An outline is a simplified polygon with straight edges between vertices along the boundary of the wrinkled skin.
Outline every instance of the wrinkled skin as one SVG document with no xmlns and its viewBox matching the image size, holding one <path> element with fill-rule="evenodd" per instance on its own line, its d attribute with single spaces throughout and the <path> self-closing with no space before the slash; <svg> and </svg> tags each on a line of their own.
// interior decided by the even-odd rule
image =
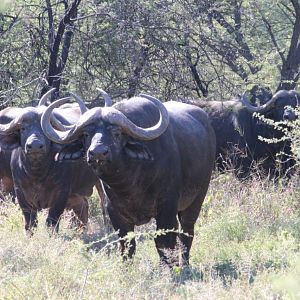
<svg viewBox="0 0 300 300">
<path fill-rule="evenodd" d="M 166 131 L 156 139 L 148 141 L 144 141 L 125 134 L 119 126 L 111 124 L 100 119 L 85 127 L 78 138 L 84 145 L 87 156 L 87 161 L 91 166 L 96 174 L 103 182 L 105 191 L 108 197 L 107 209 L 114 229 L 119 231 L 119 235 L 122 239 L 129 232 L 134 230 L 134 226 L 148 223 L 152 217 L 156 220 L 157 229 L 172 230 L 178 229 L 177 216 L 183 232 L 189 235 L 180 234 L 179 238 L 184 248 L 182 255 L 182 263 L 188 263 L 194 232 L 194 225 L 198 216 L 209 185 L 215 154 L 215 137 L 206 114 L 200 109 L 194 106 L 176 102 L 166 102 L 165 106 L 169 113 L 170 122 Z M 137 125 L 144 128 L 153 126 L 159 119 L 158 111 L 154 104 L 148 100 L 136 97 L 116 104 L 113 107 L 122 112 L 133 122 Z M 177 258 L 172 257 L 167 254 L 166 250 L 175 248 L 177 235 L 175 231 L 155 238 L 156 246 L 161 259 L 171 265 L 179 263 Z M 123 254 L 127 251 L 130 258 L 135 252 L 135 241 L 131 240 L 127 249 L 125 242 L 121 240 L 121 247 Z M 66 152 L 62 151 L 60 159 L 64 159 Z"/>
<path fill-rule="evenodd" d="M 201 102 L 195 101 L 194 104 L 204 109 L 208 114 L 216 134 L 216 143 L 217 141 L 216 153 L 217 167 L 222 170 L 229 168 L 234 168 L 239 178 L 243 179 L 248 177 L 251 170 L 257 162 L 266 175 L 273 177 L 288 175 L 294 162 L 287 158 L 290 153 L 290 148 L 289 144 L 285 142 L 275 143 L 270 144 L 263 141 L 259 140 L 259 136 L 270 139 L 282 137 L 282 133 L 260 120 L 247 110 L 238 99 L 224 102 L 216 101 Z M 290 108 L 298 106 L 297 97 L 286 97 L 277 99 L 273 106 L 266 112 L 262 114 L 267 118 L 277 122 L 284 120 L 293 121 L 296 117 L 294 113 Z M 276 161 L 278 159 L 276 155 L 282 151 L 288 154 L 281 157 L 282 162 L 279 167 Z"/>
<path fill-rule="evenodd" d="M 65 208 L 73 210 L 83 225 L 87 224 L 88 214 L 88 203 L 86 197 L 91 195 L 93 186 L 98 180 L 86 163 L 82 160 L 74 162 L 59 162 L 55 161 L 55 156 L 61 147 L 53 143 L 44 135 L 40 125 L 40 118 L 45 107 L 32 108 L 33 111 L 22 120 L 22 124 L 16 128 L 12 134 L 6 136 L 2 139 L 0 144 L 1 148 L 11 152 L 10 167 L 14 184 L 17 199 L 22 210 L 25 220 L 25 229 L 30 232 L 33 227 L 37 225 L 37 211 L 45 208 L 49 208 L 49 212 L 46 223 L 58 231 L 59 219 Z M 72 112 L 71 108 L 63 111 L 69 116 Z M 0 117 L 0 121 L 4 121 L 4 119 Z M 59 114 L 61 120 L 64 118 Z M 9 123 L 7 119 L 5 123 Z"/>
</svg>

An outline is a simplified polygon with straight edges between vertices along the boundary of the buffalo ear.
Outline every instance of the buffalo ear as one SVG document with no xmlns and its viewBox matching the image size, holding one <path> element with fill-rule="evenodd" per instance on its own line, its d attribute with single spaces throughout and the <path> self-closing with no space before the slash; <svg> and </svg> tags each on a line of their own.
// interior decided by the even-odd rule
<svg viewBox="0 0 300 300">
<path fill-rule="evenodd" d="M 0 151 L 5 151 L 3 150 L 10 151 L 11 151 L 20 146 L 20 140 L 18 135 L 16 134 L 12 134 L 10 135 L 0 135 Z"/>
<path fill-rule="evenodd" d="M 79 159 L 84 156 L 84 148 L 82 143 L 78 141 L 61 147 L 58 151 L 55 156 L 55 161 L 59 161 L 60 162 L 68 160 L 75 160 Z"/>
<path fill-rule="evenodd" d="M 152 154 L 148 147 L 143 143 L 138 141 L 128 140 L 124 148 L 126 155 L 133 159 L 144 160 L 152 160 L 154 159 Z"/>
</svg>

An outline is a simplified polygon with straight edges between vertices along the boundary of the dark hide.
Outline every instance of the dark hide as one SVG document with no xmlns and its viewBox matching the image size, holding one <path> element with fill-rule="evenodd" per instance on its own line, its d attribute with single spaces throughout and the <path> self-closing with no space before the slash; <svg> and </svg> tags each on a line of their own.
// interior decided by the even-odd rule
<svg viewBox="0 0 300 300">
<path fill-rule="evenodd" d="M 80 138 L 84 143 L 87 159 L 97 175 L 103 181 L 108 200 L 107 207 L 114 229 L 119 231 L 120 237 L 125 237 L 127 233 L 134 230 L 134 226 L 144 224 L 155 218 L 158 229 L 170 230 L 178 228 L 177 217 L 179 219 L 182 231 L 188 235 L 180 234 L 180 240 L 183 246 L 183 262 L 188 263 L 190 250 L 194 233 L 194 226 L 207 191 L 214 162 L 215 152 L 215 136 L 206 114 L 200 109 L 195 106 L 176 102 L 166 102 L 165 106 L 169 112 L 170 122 L 166 131 L 159 137 L 150 141 L 143 141 L 125 134 L 119 127 L 100 120 L 85 127 Z M 132 122 L 143 128 L 152 126 L 157 123 L 159 116 L 157 107 L 147 99 L 137 97 L 117 103 L 113 107 L 124 113 Z M 159 256 L 170 264 L 171 260 L 165 250 L 175 248 L 177 234 L 173 232 L 156 237 L 155 241 Z M 131 240 L 128 252 L 130 258 L 135 251 L 135 241 Z M 121 245 L 123 253 L 126 245 L 122 240 Z M 178 263 L 177 257 L 173 262 Z"/>
<path fill-rule="evenodd" d="M 10 165 L 11 154 L 13 149 L 18 146 L 19 142 L 18 140 L 18 136 L 13 134 L 8 136 L 0 135 L 0 184 L 1 194 L 0 198 L 8 194 L 12 196 L 13 201 L 15 201 L 15 195 L 11 170 Z M 6 108 L 0 112 L 0 123 L 4 124 L 10 122 L 14 118 L 20 113 L 20 108 Z"/>
<path fill-rule="evenodd" d="M 218 101 L 213 101 L 201 102 L 195 101 L 194 104 L 204 109 L 208 114 L 211 120 L 212 125 L 215 131 L 217 144 L 216 153 L 217 166 L 221 170 L 228 168 L 234 168 L 238 177 L 243 179 L 248 177 L 253 166 L 258 165 L 265 175 L 276 176 L 288 175 L 294 163 L 289 157 L 290 151 L 290 147 L 287 142 L 269 143 L 259 140 L 259 136 L 270 139 L 282 137 L 282 133 L 271 126 L 260 120 L 247 110 L 237 98 L 236 100 L 222 102 Z M 295 119 L 295 114 L 289 108 L 289 106 L 294 107 L 298 106 L 297 97 L 290 97 L 288 98 L 279 98 L 271 108 L 267 112 L 263 114 L 266 118 L 276 121 L 289 120 L 291 121 Z M 282 151 L 287 153 L 280 158 L 276 156 Z M 277 163 L 277 159 L 281 159 L 281 164 Z"/>
<path fill-rule="evenodd" d="M 7 150 L 0 150 L 0 191 L 1 189 L 0 199 L 2 199 L 3 200 L 5 195 L 10 194 L 11 194 L 13 201 L 15 200 L 14 197 L 15 197 L 14 192 L 12 176 L 10 166 L 11 151 Z M 3 142 L 2 136 L 0 136 L 1 141 L 0 144 Z"/>
<path fill-rule="evenodd" d="M 13 178 L 16 196 L 25 218 L 25 229 L 30 231 L 37 221 L 36 216 L 38 211 L 45 208 L 49 208 L 49 212 L 47 220 L 47 224 L 58 229 L 58 225 L 59 219 L 65 208 L 72 209 L 83 224 L 86 224 L 88 216 L 88 205 L 86 197 L 91 195 L 93 187 L 98 180 L 91 169 L 83 159 L 72 162 L 59 162 L 54 159 L 61 146 L 53 143 L 45 137 L 40 126 L 40 118 L 45 106 L 33 108 L 11 135 L 5 136 L 0 141 L 0 145 L 1 149 L 9 149 L 11 155 L 10 166 L 5 159 L 5 171 L 10 173 L 10 169 Z M 62 109 L 56 113 L 57 119 L 61 120 L 65 124 L 69 124 L 69 121 L 63 119 L 65 114 L 71 119 L 78 117 L 80 113 L 75 109 L 70 108 L 68 109 Z M 13 119 L 9 118 L 6 122 L 2 122 L 2 124 L 7 123 Z M 21 114 L 23 109 L 18 109 Z"/>
</svg>

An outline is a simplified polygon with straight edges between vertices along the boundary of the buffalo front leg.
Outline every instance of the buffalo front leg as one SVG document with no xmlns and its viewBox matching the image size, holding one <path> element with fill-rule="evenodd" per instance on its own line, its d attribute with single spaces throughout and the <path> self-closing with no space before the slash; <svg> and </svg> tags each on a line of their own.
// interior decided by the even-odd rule
<svg viewBox="0 0 300 300">
<path fill-rule="evenodd" d="M 19 188 L 15 188 L 17 197 L 25 220 L 25 229 L 27 234 L 31 235 L 33 234 L 32 229 L 36 227 L 37 225 L 37 211 L 31 208 L 28 204 L 23 194 Z"/>
<path fill-rule="evenodd" d="M 174 210 L 173 212 L 169 210 L 164 210 L 157 216 L 156 220 L 157 230 L 163 230 L 162 234 L 158 235 L 155 239 L 155 242 L 158 253 L 163 263 L 165 263 L 171 267 L 179 264 L 178 255 L 174 252 L 175 248 L 178 234 L 177 232 L 178 228 L 178 223 L 176 217 L 176 213 Z"/>
<path fill-rule="evenodd" d="M 121 239 L 120 242 L 121 254 L 124 260 L 125 260 L 128 258 L 132 258 L 135 253 L 136 249 L 136 242 L 134 238 L 133 238 L 129 240 L 126 237 L 129 232 L 133 232 L 134 230 L 134 226 L 133 226 L 129 229 L 118 229 L 119 234 L 118 234 Z"/>
<path fill-rule="evenodd" d="M 122 219 L 118 213 L 112 206 L 109 202 L 108 207 L 108 213 L 113 227 L 117 232 L 118 230 L 118 235 L 120 238 L 120 242 L 121 254 L 124 260 L 128 258 L 133 258 L 131 257 L 135 254 L 136 246 L 136 242 L 134 238 L 127 240 L 126 237 L 128 233 L 129 232 L 133 232 L 134 230 L 134 225 L 124 223 Z"/>
<path fill-rule="evenodd" d="M 19 204 L 21 208 L 22 212 L 24 216 L 25 222 L 25 228 L 26 232 L 30 235 L 32 235 L 33 232 L 32 231 L 33 228 L 37 227 L 37 214 L 36 210 L 32 210 L 27 204 L 22 201 L 19 201 Z"/>
<path fill-rule="evenodd" d="M 28 234 L 31 235 L 33 234 L 32 229 L 37 227 L 37 213 L 36 211 L 25 208 L 23 209 L 22 207 L 22 212 L 24 216 L 25 222 L 25 229 Z"/>
</svg>

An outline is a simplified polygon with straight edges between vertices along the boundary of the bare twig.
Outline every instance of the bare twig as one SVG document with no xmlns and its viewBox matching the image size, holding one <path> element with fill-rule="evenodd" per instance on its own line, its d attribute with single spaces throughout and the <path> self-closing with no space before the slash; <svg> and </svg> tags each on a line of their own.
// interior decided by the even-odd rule
<svg viewBox="0 0 300 300">
<path fill-rule="evenodd" d="M 272 25 L 269 22 L 265 17 L 261 11 L 259 9 L 259 12 L 265 25 L 267 30 L 276 49 L 283 63 L 285 63 L 286 60 L 285 59 L 283 52 L 280 48 L 277 42 L 276 38 L 272 29 Z"/>
</svg>

